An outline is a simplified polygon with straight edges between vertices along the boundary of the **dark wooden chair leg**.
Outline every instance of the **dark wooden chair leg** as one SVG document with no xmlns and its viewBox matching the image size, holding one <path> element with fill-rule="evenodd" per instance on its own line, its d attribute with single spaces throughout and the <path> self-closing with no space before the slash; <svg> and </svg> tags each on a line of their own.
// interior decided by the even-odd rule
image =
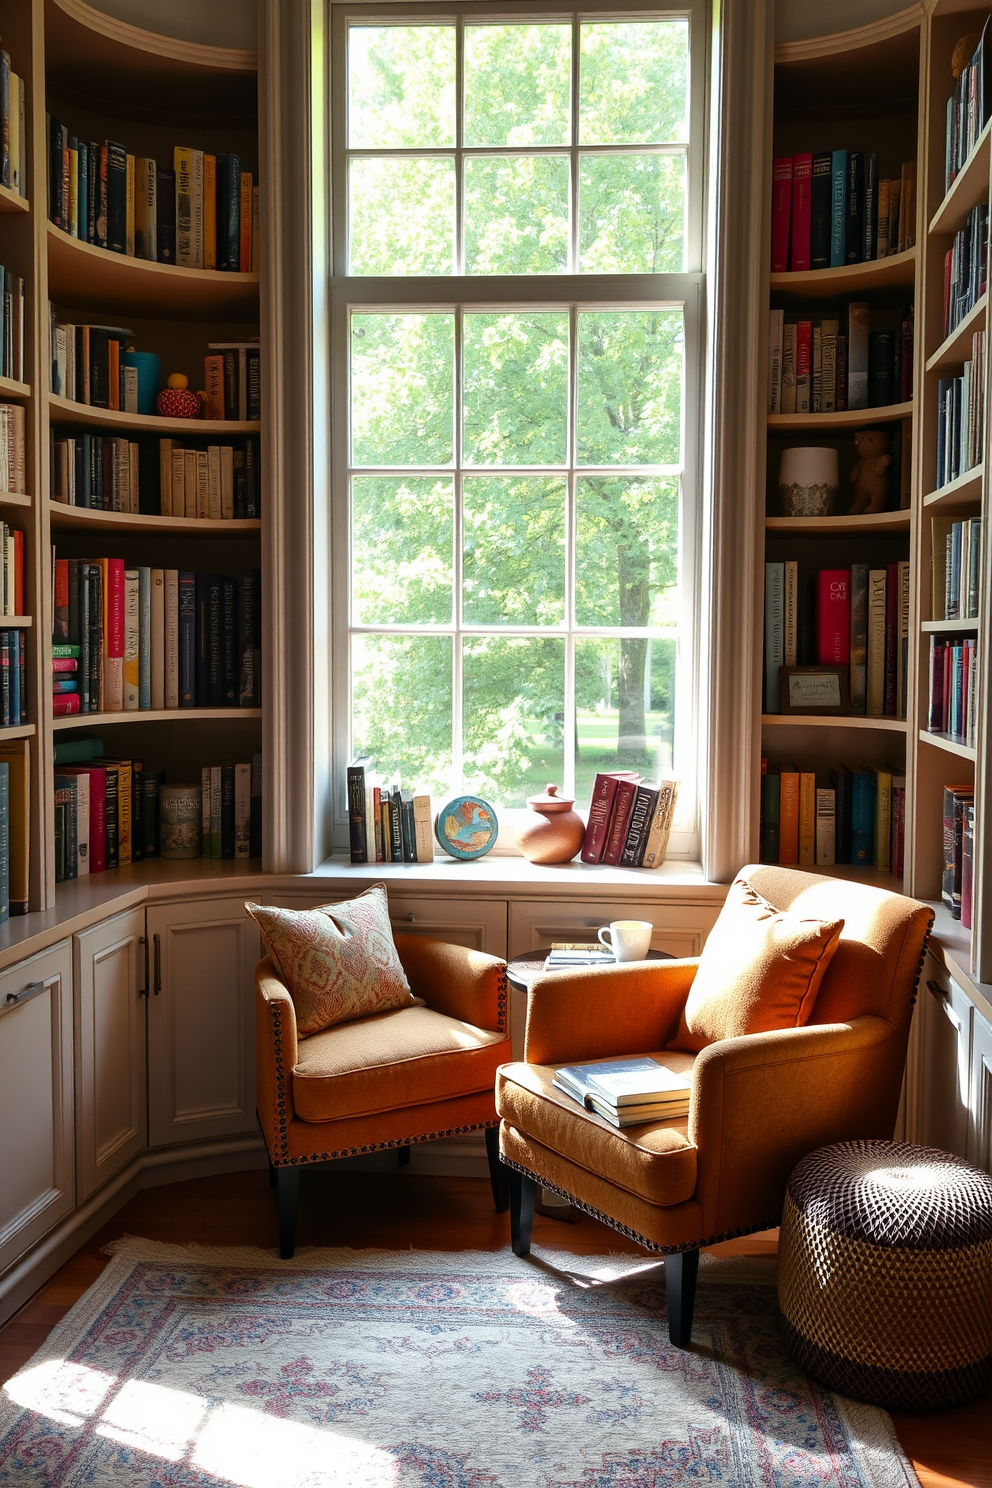
<svg viewBox="0 0 992 1488">
<path fill-rule="evenodd" d="M 276 1168 L 278 1208 L 280 1259 L 290 1259 L 294 1256 L 299 1192 L 300 1169 L 296 1165 Z"/>
<path fill-rule="evenodd" d="M 509 1174 L 509 1204 L 511 1224 L 511 1245 L 515 1254 L 522 1257 L 529 1255 L 537 1185 L 535 1180 L 511 1168 Z"/>
<path fill-rule="evenodd" d="M 397 1157 L 398 1165 L 401 1166 L 410 1165 L 411 1149 L 410 1144 L 406 1144 L 398 1149 Z"/>
<path fill-rule="evenodd" d="M 496 1211 L 500 1213 L 507 1211 L 510 1204 L 508 1170 L 502 1163 L 499 1153 L 499 1128 L 494 1127 L 485 1129 L 485 1136 L 487 1155 L 493 1200 Z"/>
<path fill-rule="evenodd" d="M 275 1189 L 277 1185 L 277 1179 L 276 1170 L 269 1157 L 268 1162 L 268 1171 L 270 1187 Z"/>
<path fill-rule="evenodd" d="M 684 1350 L 690 1348 L 699 1257 L 699 1248 L 665 1256 L 665 1273 L 670 1342 L 676 1347 Z"/>
</svg>

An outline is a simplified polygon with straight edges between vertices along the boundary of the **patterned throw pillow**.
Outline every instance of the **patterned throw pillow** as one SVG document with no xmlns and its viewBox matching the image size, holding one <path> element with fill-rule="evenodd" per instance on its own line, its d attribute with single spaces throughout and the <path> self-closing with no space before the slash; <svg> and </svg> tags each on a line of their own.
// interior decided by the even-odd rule
<svg viewBox="0 0 992 1488">
<path fill-rule="evenodd" d="M 351 900 L 302 911 L 246 903 L 246 909 L 254 918 L 294 1003 L 299 1036 L 305 1037 L 337 1023 L 396 1008 L 424 1005 L 412 994 L 395 947 L 389 917 L 385 886 L 378 883 Z"/>
</svg>

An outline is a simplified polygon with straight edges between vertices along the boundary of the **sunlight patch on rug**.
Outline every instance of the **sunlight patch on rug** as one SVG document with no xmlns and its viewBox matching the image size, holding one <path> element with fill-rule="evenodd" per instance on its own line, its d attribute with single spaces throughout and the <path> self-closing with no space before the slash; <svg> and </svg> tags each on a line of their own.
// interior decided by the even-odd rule
<svg viewBox="0 0 992 1488">
<path fill-rule="evenodd" d="M 692 1352 L 668 1344 L 663 1268 L 645 1259 L 538 1253 L 523 1261 L 509 1253 L 310 1251 L 285 1264 L 268 1252 L 175 1247 L 130 1239 L 117 1243 L 111 1265 L 0 1396 L 0 1485 L 7 1488 L 669 1488 L 691 1483 L 741 1488 L 919 1488 L 885 1413 L 842 1400 L 808 1382 L 786 1357 L 778 1327 L 773 1262 L 702 1260 Z"/>
</svg>

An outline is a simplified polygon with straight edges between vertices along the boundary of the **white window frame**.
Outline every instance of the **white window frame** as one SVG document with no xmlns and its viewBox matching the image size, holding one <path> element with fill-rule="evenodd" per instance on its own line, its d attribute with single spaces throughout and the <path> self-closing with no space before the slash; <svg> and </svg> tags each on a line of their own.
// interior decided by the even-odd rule
<svg viewBox="0 0 992 1488">
<path fill-rule="evenodd" d="M 350 638 L 353 633 L 452 634 L 458 647 L 464 634 L 563 636 L 566 640 L 565 770 L 574 767 L 574 640 L 641 634 L 626 627 L 572 627 L 568 625 L 574 580 L 570 535 L 567 542 L 566 619 L 560 627 L 464 626 L 459 615 L 461 558 L 457 499 L 455 537 L 455 616 L 452 626 L 352 625 L 350 613 L 350 521 L 349 340 L 351 312 L 438 310 L 506 312 L 516 309 L 570 310 L 570 358 L 575 362 L 575 311 L 681 308 L 684 314 L 683 457 L 680 486 L 679 545 L 680 606 L 675 706 L 675 769 L 681 780 L 679 808 L 668 856 L 698 861 L 700 854 L 701 677 L 700 672 L 700 561 L 706 286 L 703 270 L 710 18 L 709 0 L 686 0 L 679 6 L 601 4 L 593 11 L 567 11 L 545 0 L 514 4 L 379 5 L 330 1 L 330 237 L 333 269 L 327 286 L 330 323 L 330 632 L 333 835 L 335 849 L 347 847 L 348 829 L 343 781 L 350 756 Z M 456 18 L 468 21 L 572 20 L 579 22 L 687 18 L 689 22 L 690 132 L 686 153 L 685 271 L 677 274 L 615 274 L 347 276 L 347 156 L 391 155 L 397 151 L 347 150 L 346 35 L 349 24 L 457 21 L 459 76 L 458 136 L 456 146 L 410 153 L 456 157 L 457 248 L 462 248 L 462 161 L 466 155 L 521 154 L 521 149 L 461 146 L 461 30 Z M 577 147 L 576 109 L 569 146 L 538 147 L 542 154 L 576 155 L 598 147 Z M 591 473 L 650 475 L 670 467 L 620 467 L 589 468 Z M 571 253 L 577 253 L 577 172 L 572 164 Z M 575 479 L 568 478 L 567 535 L 573 530 Z M 575 409 L 569 408 L 569 465 L 574 465 Z M 460 410 L 460 345 L 456 345 L 456 416 Z M 598 146 L 599 153 L 634 153 L 638 146 Z M 453 726 L 459 750 L 460 715 L 455 697 Z M 560 467 L 541 467 L 540 476 L 564 474 Z M 514 848 L 502 833 L 498 851 Z M 649 635 L 665 637 L 665 628 L 650 627 Z M 499 467 L 498 474 L 520 473 L 517 467 Z M 573 94 L 578 57 L 573 44 Z"/>
</svg>

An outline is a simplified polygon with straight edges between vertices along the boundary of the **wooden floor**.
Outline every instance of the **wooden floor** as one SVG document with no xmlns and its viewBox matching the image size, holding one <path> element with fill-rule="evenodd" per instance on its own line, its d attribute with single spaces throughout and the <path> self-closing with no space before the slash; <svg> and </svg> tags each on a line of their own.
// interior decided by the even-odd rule
<svg viewBox="0 0 992 1488">
<path fill-rule="evenodd" d="M 266 1172 L 248 1172 L 153 1188 L 138 1194 L 103 1228 L 0 1330 L 0 1384 L 25 1363 L 108 1263 L 101 1247 L 125 1233 L 167 1242 L 274 1247 L 276 1240 L 274 1203 Z M 449 1250 L 468 1249 L 498 1250 L 508 1245 L 508 1216 L 494 1213 L 487 1183 L 479 1179 L 427 1177 L 404 1173 L 376 1175 L 313 1172 L 304 1173 L 298 1244 Z M 992 1395 L 971 1406 L 947 1412 L 895 1417 L 897 1430 L 925 1488 L 992 1488 Z M 634 1243 L 585 1216 L 571 1225 L 538 1216 L 534 1225 L 534 1243 L 579 1254 L 625 1251 L 644 1254 Z M 715 1246 L 714 1254 L 770 1254 L 777 1248 L 775 1231 Z"/>
</svg>

